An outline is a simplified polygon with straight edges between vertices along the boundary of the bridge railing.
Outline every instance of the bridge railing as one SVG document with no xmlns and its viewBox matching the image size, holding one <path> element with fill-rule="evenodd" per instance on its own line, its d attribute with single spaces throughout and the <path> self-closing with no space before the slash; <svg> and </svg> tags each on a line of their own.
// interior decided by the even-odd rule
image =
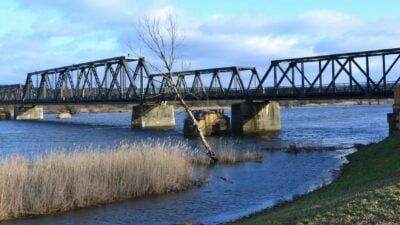
<svg viewBox="0 0 400 225">
<path fill-rule="evenodd" d="M 378 89 L 367 91 L 369 87 L 367 83 L 361 83 L 360 86 L 355 86 L 342 83 L 344 84 L 338 84 L 333 88 L 328 88 L 328 85 L 324 85 L 317 87 L 312 87 L 302 88 L 302 86 L 297 86 L 294 88 L 290 86 L 283 86 L 277 89 L 273 87 L 258 89 L 249 90 L 249 96 L 255 98 L 278 99 L 329 99 L 327 98 L 335 99 L 358 98 L 390 98 L 393 94 L 393 89 L 386 87 L 382 87 L 382 89 Z M 393 80 L 393 82 L 387 82 L 387 84 L 391 84 L 393 88 L 400 88 L 400 84 L 396 84 Z"/>
<path fill-rule="evenodd" d="M 317 98 L 321 99 L 334 98 L 378 98 L 392 96 L 392 90 L 387 89 L 384 91 L 380 90 L 370 91 L 369 95 L 365 95 L 365 90 L 369 87 L 365 82 L 360 86 L 351 86 L 348 84 L 337 84 L 334 89 L 327 89 L 327 85 L 320 87 L 305 90 L 300 87 L 295 88 L 288 86 L 277 89 L 272 87 L 260 89 L 256 88 L 244 91 L 239 88 L 213 88 L 207 87 L 191 89 L 179 88 L 179 92 L 188 100 L 239 99 L 307 99 Z M 7 87 L 0 87 L 0 97 L 4 102 L 13 103 L 35 104 L 68 103 L 103 102 L 138 102 L 142 99 L 136 95 L 126 95 L 122 96 L 118 90 L 112 90 L 111 92 L 107 89 L 84 89 L 83 94 L 78 98 L 72 93 L 75 91 L 82 91 L 82 89 L 48 90 L 46 98 L 39 98 L 40 89 L 36 88 L 31 89 L 29 98 L 22 99 L 24 87 L 21 85 Z M 161 93 L 161 88 L 156 88 L 154 92 L 159 94 L 146 95 L 145 98 L 149 101 L 172 100 L 176 100 L 176 95 L 172 92 L 167 92 Z M 393 84 L 396 82 L 388 82 L 388 84 Z M 395 87 L 400 88 L 399 83 Z M 63 92 L 62 96 L 59 92 Z"/>
</svg>

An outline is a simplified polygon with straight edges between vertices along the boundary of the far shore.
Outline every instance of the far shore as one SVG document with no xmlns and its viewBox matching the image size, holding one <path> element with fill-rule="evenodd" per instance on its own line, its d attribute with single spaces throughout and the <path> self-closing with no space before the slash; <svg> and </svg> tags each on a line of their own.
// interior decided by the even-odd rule
<svg viewBox="0 0 400 225">
<path fill-rule="evenodd" d="M 44 106 L 44 113 L 49 114 L 56 114 L 68 112 L 72 114 L 81 113 L 112 113 L 131 112 L 132 108 L 135 104 L 90 104 L 88 105 L 48 105 Z M 334 105 L 338 106 L 353 105 L 365 105 L 388 104 L 393 104 L 393 99 L 358 99 L 354 100 L 297 100 L 299 101 L 289 100 L 279 101 L 280 107 L 284 108 L 301 107 L 305 106 L 309 107 L 330 106 Z M 243 102 L 244 101 L 201 101 L 199 102 L 188 102 L 189 106 L 194 110 L 204 110 L 219 109 L 230 110 L 231 104 Z M 170 103 L 176 106 L 176 111 L 181 112 L 185 110 L 178 104 L 174 102 L 175 103 Z"/>
</svg>

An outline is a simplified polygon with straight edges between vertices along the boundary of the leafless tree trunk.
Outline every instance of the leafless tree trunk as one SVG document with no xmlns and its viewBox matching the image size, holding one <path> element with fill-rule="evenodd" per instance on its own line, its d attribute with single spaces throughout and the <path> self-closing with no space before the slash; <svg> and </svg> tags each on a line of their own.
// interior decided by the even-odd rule
<svg viewBox="0 0 400 225">
<path fill-rule="evenodd" d="M 173 82 L 172 75 L 172 70 L 176 60 L 176 53 L 177 47 L 181 44 L 177 34 L 177 25 L 175 20 L 170 16 L 168 16 L 166 23 L 161 25 L 160 19 L 152 18 L 145 18 L 140 20 L 139 23 L 138 35 L 139 41 L 143 43 L 147 49 L 155 55 L 162 62 L 162 66 L 166 71 L 163 72 L 163 70 L 153 64 L 149 63 L 150 66 L 159 73 L 164 74 L 167 82 L 172 89 L 180 103 L 183 107 L 192 121 L 198 132 L 202 143 L 206 149 L 207 155 L 213 163 L 217 162 L 218 160 L 215 154 L 212 150 L 199 126 L 198 122 L 190 108 L 185 102 L 177 87 Z M 161 26 L 165 25 L 165 27 Z"/>
</svg>

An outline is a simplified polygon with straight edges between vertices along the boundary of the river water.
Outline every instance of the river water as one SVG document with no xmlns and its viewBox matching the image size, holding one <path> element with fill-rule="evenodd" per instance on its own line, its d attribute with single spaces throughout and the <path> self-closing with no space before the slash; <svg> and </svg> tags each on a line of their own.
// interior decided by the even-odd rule
<svg viewBox="0 0 400 225">
<path fill-rule="evenodd" d="M 205 171 L 208 175 L 208 181 L 204 186 L 196 187 L 184 192 L 131 200 L 51 215 L 7 221 L 1 224 L 176 224 L 189 223 L 216 224 L 236 219 L 274 205 L 282 201 L 291 199 L 295 196 L 306 193 L 332 181 L 339 169 L 346 161 L 345 155 L 355 150 L 347 149 L 357 143 L 364 144 L 380 141 L 388 135 L 386 116 L 391 110 L 391 105 L 359 105 L 353 106 L 304 107 L 281 109 L 282 132 L 261 135 L 241 136 L 231 135 L 209 139 L 212 145 L 217 149 L 225 146 L 232 147 L 239 151 L 252 150 L 258 151 L 266 156 L 262 163 L 249 162 L 233 166 L 219 165 Z M 46 153 L 53 149 L 72 149 L 78 146 L 101 146 L 105 148 L 122 142 L 132 142 L 142 139 L 153 138 L 179 140 L 183 140 L 183 121 L 185 114 L 179 111 L 176 115 L 177 126 L 173 129 L 161 131 L 143 131 L 130 129 L 130 113 L 79 114 L 68 120 L 57 120 L 55 115 L 45 115 L 45 120 L 36 122 L 20 121 L 0 121 L 0 156 L 21 155 L 28 157 Z M 324 150 L 290 154 L 276 149 L 287 148 L 292 142 L 298 146 L 323 148 L 338 147 L 344 149 L 333 151 Z M 197 139 L 191 139 L 187 142 L 194 148 L 199 146 Z M 219 177 L 224 177 L 231 182 L 227 182 Z"/>
</svg>

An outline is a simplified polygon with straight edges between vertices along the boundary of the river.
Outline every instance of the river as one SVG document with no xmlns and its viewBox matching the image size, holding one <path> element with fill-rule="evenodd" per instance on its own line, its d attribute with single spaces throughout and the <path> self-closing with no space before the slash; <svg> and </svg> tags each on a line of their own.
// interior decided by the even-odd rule
<svg viewBox="0 0 400 225">
<path fill-rule="evenodd" d="M 250 162 L 234 165 L 219 165 L 203 171 L 209 175 L 206 184 L 181 193 L 174 193 L 125 201 L 50 215 L 6 221 L 0 224 L 176 224 L 189 223 L 216 224 L 233 220 L 272 206 L 282 201 L 289 200 L 298 195 L 304 194 L 330 182 L 337 175 L 341 165 L 346 162 L 345 156 L 355 149 L 347 149 L 355 144 L 364 144 L 380 141 L 388 135 L 386 116 L 391 110 L 391 105 L 356 105 L 349 106 L 299 107 L 281 109 L 281 117 L 282 131 L 270 134 L 242 136 L 232 135 L 208 139 L 215 148 L 234 148 L 239 151 L 254 150 L 264 154 L 265 158 L 262 163 Z M 48 114 L 43 121 L 0 121 L 0 154 L 2 158 L 13 155 L 34 156 L 58 149 L 72 149 L 78 146 L 101 146 L 105 148 L 123 142 L 132 142 L 142 139 L 155 138 L 187 141 L 194 148 L 201 146 L 196 139 L 184 140 L 183 135 L 183 121 L 185 114 L 177 111 L 176 116 L 177 125 L 174 129 L 159 131 L 130 130 L 130 113 L 77 114 L 72 119 L 62 120 L 56 119 L 56 115 Z M 336 147 L 343 148 L 343 150 L 331 151 L 326 150 L 305 152 L 293 155 L 276 149 L 286 148 L 293 143 L 298 146 L 323 148 Z M 227 182 L 219 177 L 224 177 L 231 182 Z"/>
</svg>

